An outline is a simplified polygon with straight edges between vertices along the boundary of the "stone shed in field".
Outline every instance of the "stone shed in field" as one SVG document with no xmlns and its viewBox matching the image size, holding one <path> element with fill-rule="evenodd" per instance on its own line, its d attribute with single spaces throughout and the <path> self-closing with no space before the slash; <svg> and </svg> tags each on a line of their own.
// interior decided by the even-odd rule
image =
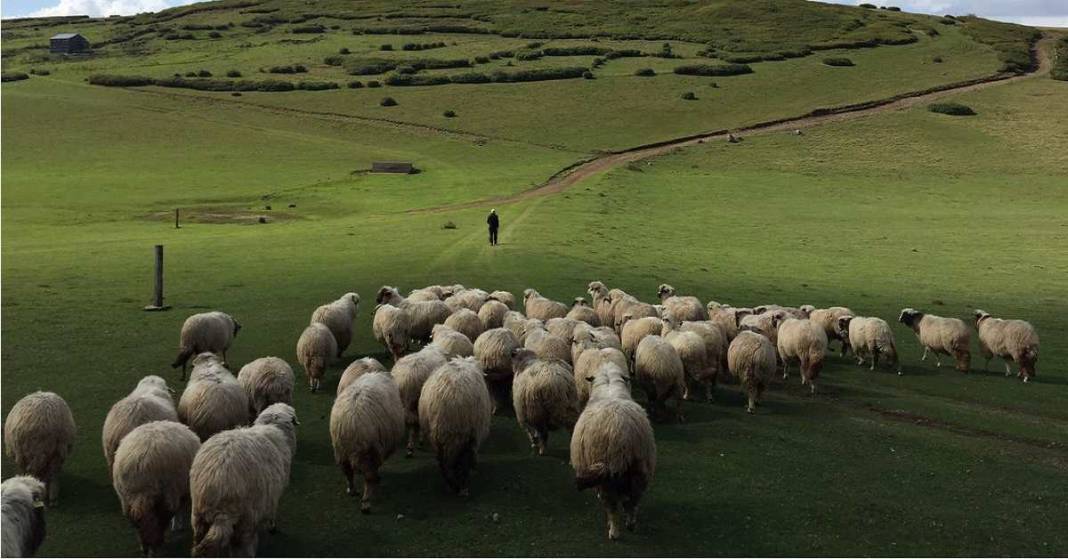
<svg viewBox="0 0 1068 559">
<path fill-rule="evenodd" d="M 60 54 L 76 54 L 89 52 L 90 48 L 90 43 L 85 37 L 78 33 L 60 33 L 51 37 L 50 42 L 50 52 Z"/>
</svg>

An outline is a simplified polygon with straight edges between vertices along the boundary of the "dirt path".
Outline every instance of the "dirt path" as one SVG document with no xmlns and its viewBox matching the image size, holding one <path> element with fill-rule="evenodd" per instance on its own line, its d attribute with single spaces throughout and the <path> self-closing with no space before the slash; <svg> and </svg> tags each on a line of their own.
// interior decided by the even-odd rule
<svg viewBox="0 0 1068 559">
<path fill-rule="evenodd" d="M 1000 74 L 897 95 L 889 98 L 816 110 L 804 115 L 760 123 L 741 128 L 708 132 L 608 153 L 580 161 L 558 172 L 539 186 L 510 195 L 493 197 L 456 204 L 411 210 L 407 213 L 435 213 L 481 207 L 498 206 L 559 193 L 590 177 L 629 163 L 659 156 L 677 149 L 716 140 L 725 141 L 728 135 L 744 136 L 810 128 L 828 123 L 850 120 L 890 111 L 902 110 L 948 96 L 987 88 L 1047 74 L 1051 67 L 1050 47 L 1053 39 L 1046 36 L 1036 44 L 1035 51 L 1039 66 L 1033 71 L 1022 75 Z"/>
</svg>

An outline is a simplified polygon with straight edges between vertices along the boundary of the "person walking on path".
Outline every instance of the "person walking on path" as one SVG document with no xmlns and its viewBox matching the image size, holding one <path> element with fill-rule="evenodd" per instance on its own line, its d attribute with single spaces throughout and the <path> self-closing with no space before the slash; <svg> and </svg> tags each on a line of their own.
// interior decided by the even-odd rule
<svg viewBox="0 0 1068 559">
<path fill-rule="evenodd" d="M 491 210 L 487 218 L 487 222 L 489 230 L 489 240 L 491 245 L 498 245 L 498 240 L 499 218 L 494 208 Z"/>
</svg>

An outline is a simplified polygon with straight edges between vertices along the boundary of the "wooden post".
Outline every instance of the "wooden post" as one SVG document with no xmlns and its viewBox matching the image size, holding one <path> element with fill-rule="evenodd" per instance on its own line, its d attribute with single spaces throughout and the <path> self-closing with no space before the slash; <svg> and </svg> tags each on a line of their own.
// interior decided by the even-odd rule
<svg viewBox="0 0 1068 559">
<path fill-rule="evenodd" d="M 168 310 L 171 306 L 164 306 L 163 301 L 163 245 L 155 245 L 154 249 L 155 257 L 154 299 L 153 304 L 145 307 L 144 310 L 149 311 L 159 311 Z"/>
<path fill-rule="evenodd" d="M 179 219 L 179 210 L 177 207 L 175 210 L 175 228 L 178 229 L 180 228 Z"/>
</svg>

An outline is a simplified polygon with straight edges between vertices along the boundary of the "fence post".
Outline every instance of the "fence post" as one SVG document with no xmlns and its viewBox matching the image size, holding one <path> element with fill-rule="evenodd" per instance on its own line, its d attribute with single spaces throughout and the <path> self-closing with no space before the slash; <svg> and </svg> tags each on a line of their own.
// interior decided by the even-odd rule
<svg viewBox="0 0 1068 559">
<path fill-rule="evenodd" d="M 154 295 L 153 304 L 145 307 L 144 310 L 149 311 L 161 311 L 169 309 L 171 307 L 163 305 L 163 245 L 155 245 L 154 249 L 155 257 L 155 262 Z"/>
<path fill-rule="evenodd" d="M 179 219 L 179 210 L 177 207 L 175 210 L 175 228 L 178 229 L 180 228 Z"/>
</svg>

